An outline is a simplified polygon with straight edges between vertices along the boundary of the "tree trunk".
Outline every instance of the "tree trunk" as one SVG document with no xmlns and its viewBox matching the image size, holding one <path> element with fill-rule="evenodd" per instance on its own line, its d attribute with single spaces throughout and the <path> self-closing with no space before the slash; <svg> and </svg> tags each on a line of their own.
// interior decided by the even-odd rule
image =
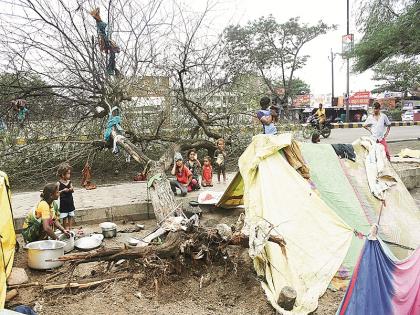
<svg viewBox="0 0 420 315">
<path fill-rule="evenodd" d="M 214 143 L 206 140 L 186 140 L 179 144 L 171 144 L 158 161 L 151 160 L 137 147 L 129 140 L 123 136 L 119 135 L 114 129 L 111 134 L 111 142 L 117 136 L 116 144 L 130 155 L 136 161 L 148 169 L 147 176 L 148 180 L 152 181 L 149 186 L 150 198 L 157 221 L 161 222 L 166 218 L 172 216 L 178 207 L 165 172 L 169 169 L 173 162 L 174 153 L 193 148 L 204 148 L 211 151 L 215 149 Z"/>
<path fill-rule="evenodd" d="M 157 175 L 149 189 L 151 201 L 157 222 L 161 222 L 169 216 L 173 215 L 174 211 L 176 208 L 174 194 L 171 189 L 169 180 L 168 180 L 163 169 L 157 165 L 151 168 L 147 177 L 149 180 Z"/>
<path fill-rule="evenodd" d="M 166 166 L 171 164 L 172 160 L 168 161 L 173 157 L 173 150 L 171 147 L 163 160 L 158 162 L 151 160 L 138 149 L 133 143 L 123 136 L 118 136 L 114 129 L 112 132 L 112 140 L 117 137 L 116 143 L 131 156 L 135 160 L 149 169 L 147 175 L 148 181 L 147 183 L 153 208 L 157 221 L 161 222 L 166 218 L 172 215 L 176 207 L 174 195 L 170 187 L 169 181 L 166 176 L 165 172 Z M 149 183 L 152 179 L 153 181 Z"/>
<path fill-rule="evenodd" d="M 95 261 L 116 261 L 122 259 L 140 259 L 147 258 L 151 256 L 156 256 L 162 259 L 175 258 L 181 253 L 193 256 L 193 254 L 202 251 L 205 247 L 205 252 L 209 251 L 218 252 L 222 248 L 228 245 L 233 245 L 240 246 L 245 248 L 249 248 L 249 237 L 238 232 L 234 233 L 230 238 L 224 239 L 218 232 L 216 228 L 193 227 L 191 231 L 187 232 L 181 231 L 169 232 L 163 244 L 146 246 L 139 246 L 132 248 L 122 248 L 100 249 L 88 252 L 71 254 L 59 257 L 58 261 L 69 261 L 81 263 L 85 263 Z M 280 236 L 270 236 L 269 241 L 276 243 L 281 247 L 283 254 L 285 254 L 285 240 Z"/>
</svg>

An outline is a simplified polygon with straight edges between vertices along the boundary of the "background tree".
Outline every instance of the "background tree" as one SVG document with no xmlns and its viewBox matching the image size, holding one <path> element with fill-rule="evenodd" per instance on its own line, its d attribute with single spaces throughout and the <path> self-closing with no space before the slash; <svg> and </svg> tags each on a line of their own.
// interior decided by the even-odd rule
<svg viewBox="0 0 420 315">
<path fill-rule="evenodd" d="M 356 71 L 364 71 L 372 67 L 387 58 L 400 56 L 411 57 L 418 55 L 420 52 L 420 2 L 416 0 L 371 0 L 361 2 L 357 22 L 359 29 L 363 34 L 361 41 L 355 45 L 354 54 L 356 58 L 354 67 Z"/>
<path fill-rule="evenodd" d="M 106 50 L 100 50 L 101 36 L 96 36 L 99 17 L 93 18 L 91 12 L 97 7 L 94 1 L 73 2 L 38 0 L 20 0 L 7 3 L 9 15 L 1 15 L 2 23 L 0 40 L 6 61 L 3 71 L 9 73 L 24 73 L 28 76 L 38 75 L 55 97 L 50 101 L 56 112 L 65 113 L 76 113 L 70 118 L 64 114 L 55 118 L 49 110 L 42 113 L 46 126 L 28 134 L 26 144 L 15 146 L 16 150 L 8 147 L 1 151 L 2 170 L 12 170 L 12 180 L 33 177 L 47 181 L 60 161 L 66 160 L 73 164 L 92 159 L 97 150 L 97 145 L 103 145 L 102 136 L 107 114 L 114 105 L 129 110 L 140 99 L 148 99 L 149 87 L 138 83 L 147 77 L 158 78 L 168 78 L 170 83 L 163 96 L 169 101 L 153 127 L 139 131 L 133 124 L 140 113 L 132 111 L 137 117 L 123 118 L 123 128 L 131 133 L 131 139 L 119 138 L 118 144 L 145 167 L 149 168 L 149 175 L 155 178 L 151 198 L 158 218 L 175 208 L 174 200 L 165 173 L 173 161 L 174 151 L 181 151 L 192 147 L 214 149 L 214 139 L 221 137 L 230 138 L 223 128 L 228 124 L 229 118 L 237 109 L 227 107 L 221 112 L 211 110 L 211 96 L 223 97 L 223 88 L 226 84 L 221 65 L 223 47 L 220 42 L 220 36 L 211 31 L 208 18 L 213 8 L 210 1 L 199 14 L 174 1 L 171 6 L 163 5 L 161 0 L 143 1 L 120 0 L 116 1 L 104 1 L 100 14 L 101 20 L 107 24 L 107 33 L 120 49 L 116 62 L 117 71 L 109 72 L 109 55 Z M 169 119 L 175 128 L 163 128 Z"/>
<path fill-rule="evenodd" d="M 388 59 L 380 63 L 373 68 L 374 73 L 373 80 L 380 81 L 382 82 L 376 86 L 374 92 L 394 91 L 403 92 L 405 97 L 407 97 L 408 93 L 415 90 L 420 83 L 420 65 L 416 58 L 411 58 L 403 61 L 392 59 Z"/>
<path fill-rule="evenodd" d="M 309 57 L 308 55 L 302 55 L 301 50 L 303 46 L 320 35 L 324 34 L 335 26 L 329 26 L 321 21 L 314 25 L 310 25 L 300 22 L 298 18 L 292 18 L 284 23 L 278 23 L 271 14 L 269 17 L 261 17 L 260 19 L 248 22 L 245 26 L 236 25 L 232 25 L 225 29 L 224 33 L 224 37 L 227 47 L 227 58 L 225 66 L 230 75 L 235 75 L 248 72 L 255 73 L 261 76 L 272 95 L 279 98 L 281 103 L 287 106 L 289 99 L 292 95 L 293 91 L 294 77 L 296 70 L 301 69 L 306 63 Z M 284 93 L 280 93 L 276 88 L 275 83 L 280 83 L 280 87 L 284 87 Z"/>
</svg>

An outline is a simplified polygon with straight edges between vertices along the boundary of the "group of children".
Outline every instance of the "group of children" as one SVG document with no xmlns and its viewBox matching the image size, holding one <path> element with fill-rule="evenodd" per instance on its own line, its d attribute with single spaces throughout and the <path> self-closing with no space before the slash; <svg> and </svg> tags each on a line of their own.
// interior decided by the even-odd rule
<svg viewBox="0 0 420 315">
<path fill-rule="evenodd" d="M 67 163 L 63 163 L 58 166 L 57 174 L 59 181 L 54 183 L 50 183 L 45 186 L 41 194 L 41 201 L 28 213 L 23 226 L 22 234 L 26 243 L 42 240 L 48 237 L 52 239 L 57 239 L 57 235 L 53 232 L 56 228 L 68 236 L 74 222 L 75 210 L 73 195 L 74 190 L 71 181 L 71 166 Z M 60 199 L 60 205 L 55 201 Z M 60 224 L 59 219 L 64 223 Z"/>
<path fill-rule="evenodd" d="M 176 176 L 176 179 L 170 181 L 172 191 L 176 194 L 177 187 L 181 191 L 181 195 L 184 196 L 191 191 L 200 189 L 200 183 L 199 178 L 201 174 L 201 186 L 205 187 L 209 187 L 213 186 L 212 180 L 213 176 L 213 169 L 210 156 L 205 156 L 203 160 L 203 166 L 197 158 L 197 153 L 194 149 L 190 149 L 187 154 L 187 159 L 184 163 L 181 153 L 176 153 L 174 160 L 174 165 L 171 172 L 172 175 Z M 221 176 L 223 176 L 223 181 L 226 182 L 226 172 L 225 163 L 226 161 L 225 140 L 220 138 L 216 142 L 217 149 L 215 150 L 214 157 L 218 181 L 220 184 L 221 180 Z"/>
</svg>

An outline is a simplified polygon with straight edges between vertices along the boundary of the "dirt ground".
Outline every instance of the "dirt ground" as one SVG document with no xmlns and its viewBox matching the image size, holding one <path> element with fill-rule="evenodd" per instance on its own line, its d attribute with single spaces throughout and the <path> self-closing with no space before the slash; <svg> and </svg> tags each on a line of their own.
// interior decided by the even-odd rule
<svg viewBox="0 0 420 315">
<path fill-rule="evenodd" d="M 27 266 L 27 254 L 23 248 L 16 254 L 14 266 L 25 268 L 31 282 L 50 283 L 82 282 L 94 279 L 107 279 L 126 275 L 130 278 L 102 284 L 94 288 L 56 290 L 43 292 L 39 287 L 20 288 L 18 296 L 7 304 L 7 309 L 22 304 L 33 306 L 37 305 L 38 314 L 86 314 L 131 314 L 140 313 L 148 315 L 157 314 L 276 314 L 272 306 L 268 303 L 246 250 L 237 246 L 229 246 L 227 250 L 220 258 L 210 263 L 199 260 L 192 261 L 188 257 L 181 263 L 167 262 L 154 259 L 143 261 L 126 261 L 117 266 L 109 267 L 107 262 L 94 262 L 77 265 L 71 278 L 70 264 L 66 263 L 58 269 L 45 271 L 30 270 Z M 143 237 L 157 225 L 154 220 L 139 222 L 117 222 L 119 231 L 133 226 L 137 223 L 145 224 L 145 230 L 135 233 L 119 233 L 117 238 L 104 240 L 104 247 L 122 246 L 130 236 Z M 206 208 L 201 221 L 202 225 L 211 226 L 218 223 L 234 224 L 241 210 L 222 213 Z M 344 293 L 328 291 L 321 299 L 319 307 L 313 314 L 335 314 Z M 87 234 L 100 231 L 98 225 L 84 226 L 79 230 Z M 64 273 L 50 280 L 48 278 L 64 270 Z M 23 244 L 20 234 L 19 243 Z"/>
</svg>

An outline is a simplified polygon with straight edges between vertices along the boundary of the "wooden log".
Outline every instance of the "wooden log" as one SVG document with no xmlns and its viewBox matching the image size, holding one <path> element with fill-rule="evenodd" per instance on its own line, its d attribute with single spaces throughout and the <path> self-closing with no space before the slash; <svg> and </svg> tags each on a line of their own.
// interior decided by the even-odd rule
<svg viewBox="0 0 420 315">
<path fill-rule="evenodd" d="M 67 288 L 76 288 L 83 289 L 92 287 L 97 285 L 114 281 L 125 279 L 131 277 L 131 275 L 124 275 L 126 276 L 119 277 L 115 277 L 113 278 L 94 281 L 87 282 L 83 283 L 74 282 L 57 284 L 52 284 L 44 285 L 43 288 L 45 290 L 66 289 Z"/>
<path fill-rule="evenodd" d="M 72 261 L 83 260 L 91 258 L 95 258 L 106 257 L 110 256 L 123 250 L 125 250 L 121 247 L 117 248 L 113 248 L 94 250 L 87 252 L 71 254 L 59 257 L 58 259 L 54 259 L 46 260 L 47 261 Z"/>
<path fill-rule="evenodd" d="M 18 291 L 15 289 L 13 289 L 11 290 L 6 293 L 6 297 L 5 300 L 8 301 L 12 300 L 12 299 L 18 295 Z"/>
<path fill-rule="evenodd" d="M 249 248 L 249 237 L 240 233 L 234 233 L 231 239 L 225 240 L 218 234 L 216 229 L 208 229 L 201 227 L 195 227 L 193 232 L 187 233 L 183 231 L 169 232 L 163 244 L 159 245 L 143 246 L 140 242 L 139 246 L 132 248 L 121 248 L 105 249 L 88 252 L 62 256 L 57 259 L 61 261 L 67 261 L 81 263 L 85 263 L 95 261 L 116 261 L 122 259 L 140 259 L 149 257 L 153 255 L 162 259 L 174 257 L 180 253 L 181 244 L 185 243 L 194 244 L 192 249 L 199 249 L 202 244 L 212 244 L 213 248 L 216 249 L 221 246 L 232 245 L 237 245 L 245 248 Z M 279 245 L 283 253 L 286 257 L 286 243 L 281 236 L 270 236 L 268 240 Z M 165 229 L 159 228 L 154 233 L 148 234 L 151 236 L 144 239 L 147 242 L 159 235 L 166 233 Z"/>
<path fill-rule="evenodd" d="M 283 287 L 280 293 L 278 300 L 278 304 L 283 308 L 288 311 L 292 310 L 297 296 L 297 292 L 293 288 L 289 286 L 284 286 L 286 287 Z"/>
<path fill-rule="evenodd" d="M 35 286 L 40 286 L 40 283 L 38 282 L 30 282 L 32 283 L 27 283 L 18 285 L 8 286 L 9 289 L 15 289 L 28 287 Z"/>
<path fill-rule="evenodd" d="M 185 232 L 181 231 L 170 232 L 166 238 L 165 243 L 159 245 L 155 245 L 144 247 L 136 247 L 127 249 L 123 248 L 97 251 L 96 252 L 80 253 L 72 255 L 67 255 L 59 257 L 58 260 L 63 261 L 76 261 L 80 263 L 84 263 L 101 260 L 102 261 L 114 261 L 122 259 L 129 259 L 144 258 L 155 255 L 163 259 L 176 256 L 179 252 L 180 245 L 186 240 Z"/>
</svg>

